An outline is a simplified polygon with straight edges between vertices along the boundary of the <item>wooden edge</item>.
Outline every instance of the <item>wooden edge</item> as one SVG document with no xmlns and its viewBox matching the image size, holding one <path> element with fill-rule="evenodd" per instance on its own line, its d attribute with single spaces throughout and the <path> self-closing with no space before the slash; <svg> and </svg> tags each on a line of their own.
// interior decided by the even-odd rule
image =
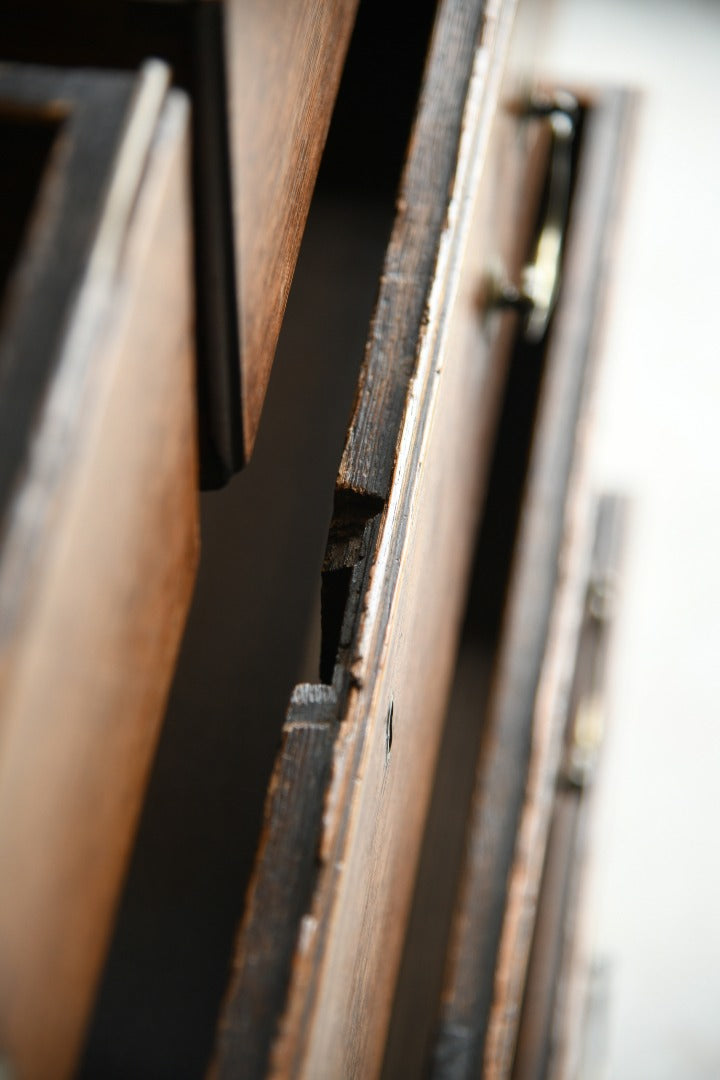
<svg viewBox="0 0 720 1080">
<path fill-rule="evenodd" d="M 593 116 L 580 167 L 560 302 L 549 344 L 549 366 L 543 385 L 507 608 L 471 811 L 465 868 L 456 906 L 432 1068 L 433 1077 L 453 1078 L 473 1075 L 504 1076 L 510 1067 L 524 963 L 515 956 L 527 952 L 528 928 L 547 826 L 548 777 L 556 767 L 558 748 L 557 709 L 567 691 L 566 646 L 578 622 L 577 582 L 581 563 L 583 519 L 578 502 L 577 435 L 582 441 L 587 372 L 598 331 L 598 298 L 606 277 L 610 224 L 616 208 L 621 153 L 625 143 L 628 95 L 619 92 L 605 96 L 601 109 Z M 558 602 L 554 598 L 557 583 L 561 585 Z"/>
<path fill-rule="evenodd" d="M 66 1075 L 73 1066 L 99 973 L 190 598 L 197 556 L 196 447 L 190 337 L 191 279 L 187 222 L 186 166 L 188 107 L 183 94 L 167 91 L 165 72 L 153 66 L 140 80 L 114 156 L 79 293 L 67 316 L 57 362 L 33 439 L 27 473 L 8 524 L 0 570 L 0 605 L 5 616 L 0 687 L 4 723 L 0 743 L 0 848 L 14 888 L 3 893 L 0 914 L 3 959 L 0 983 L 2 1042 L 23 1075 Z M 152 279 L 172 310 L 169 324 L 143 284 L 143 274 L 159 252 L 172 260 L 173 274 Z M 141 439 L 131 426 L 140 412 L 147 424 L 140 424 Z M 160 536 L 168 520 L 174 523 L 171 537 Z M 153 347 L 168 344 L 161 357 Z"/>
<path fill-rule="evenodd" d="M 215 1058 L 209 1073 L 212 1078 L 262 1076 L 285 998 L 297 933 L 314 887 L 319 855 L 317 847 L 337 725 L 335 714 L 337 702 L 332 687 L 301 685 L 295 689 L 283 730 L 282 745 L 270 782 L 265 807 L 265 825 L 239 934 L 231 984 L 223 1007 Z"/>
<path fill-rule="evenodd" d="M 448 209 L 457 199 L 464 178 L 456 173 L 465 115 L 454 103 L 466 101 L 475 80 L 475 91 L 485 89 L 500 72 L 487 70 L 499 12 L 504 20 L 503 35 L 508 33 L 516 5 L 478 2 L 461 5 L 441 4 L 436 18 L 415 119 L 397 201 L 397 213 L 381 277 L 379 295 L 370 330 L 349 432 L 336 483 L 339 490 L 387 499 L 392 482 L 401 426 L 408 402 L 408 390 L 418 362 L 418 347 L 428 323 L 434 282 L 442 279 L 451 253 L 447 242 L 453 231 Z"/>
<path fill-rule="evenodd" d="M 136 76 L 65 72 L 20 65 L 0 66 L 0 102 L 5 109 L 22 109 L 25 115 L 56 116 L 59 127 L 50 160 L 38 192 L 30 236 L 32 243 L 22 251 L 11 277 L 3 310 L 0 344 L 0 430 L 3 434 L 3 452 L 0 456 L 0 514 L 7 516 L 12 492 L 27 461 L 28 436 L 50 379 L 61 362 L 61 345 L 69 314 L 80 295 L 118 146 L 132 106 Z M 43 311 L 43 319 L 38 321 L 36 311 Z"/>
<path fill-rule="evenodd" d="M 356 15 L 359 0 L 286 0 L 272 16 L 265 5 L 231 0 L 226 5 L 231 172 L 233 176 L 232 203 L 239 265 L 238 294 L 240 328 L 242 440 L 245 463 L 253 452 L 284 314 Z M 290 133 L 291 144 L 275 143 L 273 154 L 268 143 L 260 142 L 262 153 L 256 159 L 258 120 L 275 130 Z M 243 52 L 243 38 L 253 38 L 255 6 L 263 14 L 263 33 L 259 42 L 261 64 L 258 71 L 257 56 Z M 270 117 L 263 104 L 274 99 L 275 113 Z M 258 230 L 256 222 L 274 238 L 270 245 L 266 234 Z M 267 87 L 268 71 L 276 87 Z M 268 191 L 274 205 L 265 207 Z M 273 186 L 276 178 L 282 182 L 276 191 Z M 286 64 L 279 66 L 277 60 L 285 56 Z M 277 93 L 284 86 L 284 97 Z"/>
</svg>

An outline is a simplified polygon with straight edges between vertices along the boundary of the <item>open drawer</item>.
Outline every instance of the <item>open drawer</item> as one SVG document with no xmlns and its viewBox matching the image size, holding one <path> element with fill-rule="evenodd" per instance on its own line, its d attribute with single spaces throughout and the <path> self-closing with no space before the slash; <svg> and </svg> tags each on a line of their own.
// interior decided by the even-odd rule
<svg viewBox="0 0 720 1080">
<path fill-rule="evenodd" d="M 193 206 L 201 473 L 205 486 L 224 484 L 252 455 L 281 324 L 358 1 L 272 0 L 102 0 L 6 0 L 0 11 L 2 59 L 73 67 L 134 70 L 149 57 L 159 57 L 168 65 L 174 83 L 191 97 L 192 202 Z"/>
<path fill-rule="evenodd" d="M 19 1076 L 66 1075 L 77 1056 L 103 962 L 188 609 L 198 551 L 197 445 L 193 377 L 191 244 L 187 179 L 188 106 L 183 93 L 169 90 L 167 68 L 151 62 L 138 76 L 9 66 L 0 68 L 0 121 L 4 275 L 0 330 L 1 531 L 0 547 L 0 1048 Z"/>
</svg>

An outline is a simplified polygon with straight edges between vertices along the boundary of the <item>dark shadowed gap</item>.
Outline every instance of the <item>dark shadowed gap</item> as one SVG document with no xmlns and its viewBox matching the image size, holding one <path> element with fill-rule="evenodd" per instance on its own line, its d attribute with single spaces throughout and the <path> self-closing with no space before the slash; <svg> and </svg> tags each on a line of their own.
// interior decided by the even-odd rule
<svg viewBox="0 0 720 1080">
<path fill-rule="evenodd" d="M 6 316 L 7 290 L 31 222 L 41 183 L 50 154 L 62 124 L 60 119 L 29 113 L 0 113 L 0 245 L 0 326 L 4 323 Z"/>
</svg>

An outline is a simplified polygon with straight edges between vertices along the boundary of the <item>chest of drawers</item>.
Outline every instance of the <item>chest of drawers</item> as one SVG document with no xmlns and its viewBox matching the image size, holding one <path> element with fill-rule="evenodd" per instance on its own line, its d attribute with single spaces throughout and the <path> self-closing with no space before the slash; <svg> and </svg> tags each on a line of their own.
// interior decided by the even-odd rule
<svg viewBox="0 0 720 1080">
<path fill-rule="evenodd" d="M 37 357 L 44 283 L 75 282 L 57 309 L 41 374 L 24 382 L 34 394 L 8 485 L 0 579 L 3 631 L 0 736 L 0 1046 L 18 1076 L 198 1075 L 323 1077 L 419 1074 L 431 1066 L 441 1075 L 510 1075 L 542 866 L 582 602 L 588 517 L 578 453 L 628 111 L 622 94 L 582 107 L 531 87 L 532 60 L 543 15 L 534 5 L 448 0 L 409 11 L 361 3 L 310 225 L 326 277 L 304 293 L 302 257 L 295 287 L 305 310 L 288 314 L 285 371 L 272 375 L 287 400 L 259 415 L 355 11 L 355 4 L 256 5 L 235 0 L 224 4 L 115 4 L 95 46 L 52 15 L 43 35 L 15 16 L 0 91 L 8 115 L 56 122 L 36 212 L 8 274 L 1 331 L 10 374 L 21 344 Z M 448 707 L 466 605 L 483 641 L 471 719 L 453 727 Z M 255 449 L 255 458 L 226 491 L 202 496 L 200 576 L 178 669 L 172 679 L 197 559 L 197 403 L 205 474 L 214 484 Z M 157 48 L 169 9 L 179 9 L 186 50 L 210 49 L 193 69 L 164 50 L 176 73 L 156 61 L 134 77 L 121 71 L 128 59 Z M 171 679 L 170 707 L 121 909 L 116 906 Z M 380 282 L 364 353 L 353 343 L 370 300 L 375 265 Z M 113 72 L 24 66 L 25 60 L 112 65 Z M 104 98 L 115 100 L 116 133 L 91 118 Z M 191 382 L 192 340 L 198 344 L 200 378 Z M 100 985 L 101 967 L 115 919 L 115 941 Z M 201 35 L 210 8 L 217 37 Z M 314 330 L 294 340 L 293 320 Z"/>
</svg>

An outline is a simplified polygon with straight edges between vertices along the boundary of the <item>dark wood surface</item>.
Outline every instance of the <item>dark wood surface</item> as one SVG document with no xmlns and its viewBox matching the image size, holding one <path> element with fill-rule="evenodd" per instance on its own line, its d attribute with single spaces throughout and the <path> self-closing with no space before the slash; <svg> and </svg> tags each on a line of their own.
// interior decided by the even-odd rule
<svg viewBox="0 0 720 1080">
<path fill-rule="evenodd" d="M 557 770 L 564 708 L 582 591 L 578 587 L 585 516 L 580 476 L 589 368 L 599 324 L 600 298 L 605 280 L 618 192 L 620 159 L 626 136 L 626 98 L 621 94 L 609 97 L 585 120 L 581 164 L 570 221 L 570 235 L 560 302 L 548 346 L 548 355 L 501 640 L 477 770 L 463 876 L 458 896 L 434 1056 L 433 1075 L 440 1077 L 506 1076 L 511 1068 L 535 902 L 547 836 L 550 796 Z"/>
<path fill-rule="evenodd" d="M 358 0 L 285 0 L 269 4 L 262 0 L 234 0 L 227 4 L 226 25 L 230 137 L 236 246 L 239 256 L 239 304 L 241 315 L 241 389 L 244 455 L 248 458 L 254 445 L 276 345 L 356 11 Z"/>
<path fill-rule="evenodd" d="M 149 56 L 161 56 L 172 68 L 176 82 L 191 94 L 193 105 L 193 176 L 198 310 L 197 321 L 203 477 L 207 486 L 219 486 L 247 461 L 252 453 L 285 307 L 359 0 L 286 0 L 270 3 L 254 0 L 148 2 L 144 0 L 66 0 L 61 6 L 45 0 L 7 0 L 0 11 L 3 56 L 27 62 L 135 68 Z"/>
<path fill-rule="evenodd" d="M 67 1076 L 76 1061 L 98 978 L 129 853 L 189 602 L 197 556 L 197 456 L 193 383 L 191 245 L 187 182 L 188 106 L 183 94 L 168 91 L 167 70 L 154 63 L 139 76 L 3 73 L 3 92 L 28 90 L 22 108 L 58 111 L 65 117 L 34 219 L 10 285 L 2 332 L 3 405 L 30 403 L 19 461 L 9 449 L 2 462 L 13 462 L 3 513 L 0 558 L 0 852 L 4 886 L 0 894 L 0 1044 L 12 1071 L 25 1077 Z M 16 429 L 2 435 L 19 447 Z"/>
<path fill-rule="evenodd" d="M 450 2 L 440 6 L 418 113 L 359 386 L 358 397 L 338 481 L 324 569 L 324 674 L 337 700 L 331 777 L 318 833 L 304 841 L 316 854 L 314 890 L 295 932 L 291 968 L 284 941 L 264 941 L 264 920 L 291 903 L 292 873 L 261 857 L 256 869 L 252 896 L 269 896 L 271 904 L 262 913 L 254 902 L 238 943 L 238 963 L 220 1031 L 216 1069 L 231 1075 L 238 1049 L 233 1032 L 244 1031 L 266 988 L 245 966 L 250 955 L 263 955 L 263 968 L 290 971 L 285 1013 L 275 1005 L 275 1037 L 257 1056 L 275 1075 L 373 1075 L 379 1071 L 459 626 L 471 545 L 504 368 L 502 353 L 511 319 L 483 318 L 477 307 L 481 277 L 515 213 L 527 214 L 519 187 L 522 159 L 504 158 L 503 124 L 496 131 L 494 153 L 486 155 L 512 19 L 512 4 L 503 6 L 497 18 L 485 18 L 482 5 Z M 287 828 L 272 797 L 267 805 L 265 841 Z M 363 419 L 382 400 L 372 440 Z M 285 727 L 291 731 L 296 717 L 291 704 Z M 519 253 L 501 249 L 511 266 Z M 279 761 L 271 791 L 284 775 Z"/>
</svg>

